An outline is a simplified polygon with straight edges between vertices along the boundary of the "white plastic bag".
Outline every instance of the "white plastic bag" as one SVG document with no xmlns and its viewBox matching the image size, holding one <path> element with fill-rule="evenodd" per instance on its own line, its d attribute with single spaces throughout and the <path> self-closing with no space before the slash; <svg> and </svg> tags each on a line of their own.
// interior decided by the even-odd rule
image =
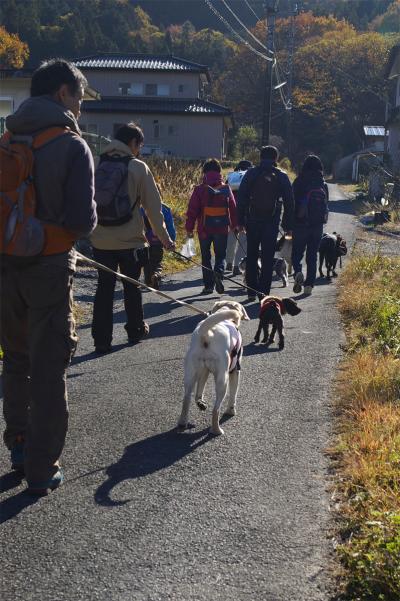
<svg viewBox="0 0 400 601">
<path fill-rule="evenodd" d="M 194 257 L 196 254 L 194 242 L 193 238 L 187 238 L 180 252 L 184 257 L 189 258 Z"/>
</svg>

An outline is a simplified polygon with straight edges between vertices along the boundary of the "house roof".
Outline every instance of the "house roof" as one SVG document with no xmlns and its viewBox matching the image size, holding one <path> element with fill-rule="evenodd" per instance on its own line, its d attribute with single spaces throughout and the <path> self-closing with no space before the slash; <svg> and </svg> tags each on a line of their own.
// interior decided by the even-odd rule
<svg viewBox="0 0 400 601">
<path fill-rule="evenodd" d="M 83 110 L 89 112 L 105 112 L 142 113 L 157 114 L 161 113 L 166 114 L 189 114 L 203 116 L 215 116 L 230 117 L 232 113 L 230 109 L 224 106 L 200 99 L 149 98 L 151 97 L 140 98 L 124 97 L 108 97 L 102 96 L 102 101 L 92 101 L 83 103 Z"/>
<path fill-rule="evenodd" d="M 363 127 L 365 136 L 385 137 L 385 130 L 384 126 L 365 126 Z"/>
<path fill-rule="evenodd" d="M 399 44 L 392 47 L 389 56 L 386 66 L 385 71 L 385 78 L 390 79 L 400 75 L 400 44 Z M 393 69 L 397 63 L 399 69 Z"/>
<path fill-rule="evenodd" d="M 177 72 L 190 72 L 194 73 L 205 74 L 208 80 L 210 79 L 208 68 L 207 66 L 169 55 L 124 54 L 116 53 L 103 53 L 94 55 L 78 58 L 73 61 L 77 67 L 87 69 L 103 69 L 126 70 L 156 71 Z"/>
</svg>

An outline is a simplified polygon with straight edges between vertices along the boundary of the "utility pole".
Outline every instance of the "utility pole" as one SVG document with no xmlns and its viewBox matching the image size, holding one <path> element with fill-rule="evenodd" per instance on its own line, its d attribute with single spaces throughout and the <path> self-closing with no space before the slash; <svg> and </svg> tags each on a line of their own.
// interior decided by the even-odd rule
<svg viewBox="0 0 400 601">
<path fill-rule="evenodd" d="M 288 74 L 288 101 L 292 107 L 293 71 L 294 42 L 295 36 L 295 16 L 297 16 L 299 12 L 299 3 L 294 0 L 291 0 L 290 9 L 290 14 L 289 47 Z M 291 160 L 292 157 L 292 134 L 293 116 L 292 109 L 287 111 L 287 145 L 288 155 Z"/>
<path fill-rule="evenodd" d="M 265 76 L 264 101 L 263 114 L 262 141 L 262 146 L 268 145 L 270 137 L 271 110 L 273 86 L 273 77 L 274 61 L 266 61 Z M 279 0 L 265 0 L 264 5 L 266 17 L 266 26 L 267 30 L 266 45 L 270 56 L 274 58 L 274 36 L 276 15 L 278 11 Z"/>
</svg>

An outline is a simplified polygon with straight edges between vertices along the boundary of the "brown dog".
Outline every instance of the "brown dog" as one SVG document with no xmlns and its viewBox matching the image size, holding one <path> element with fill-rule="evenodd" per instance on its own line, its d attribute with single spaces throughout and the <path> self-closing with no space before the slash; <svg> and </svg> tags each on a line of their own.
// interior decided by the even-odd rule
<svg viewBox="0 0 400 601">
<path fill-rule="evenodd" d="M 282 298 L 270 296 L 266 296 L 261 300 L 258 329 L 256 333 L 254 341 L 258 343 L 260 339 L 261 331 L 263 331 L 263 338 L 262 343 L 268 345 L 274 343 L 276 331 L 278 331 L 279 341 L 279 348 L 281 351 L 284 347 L 284 338 L 283 315 L 288 314 L 292 316 L 299 314 L 301 310 L 295 301 L 289 298 Z M 269 335 L 269 325 L 272 325 L 271 333 Z"/>
</svg>

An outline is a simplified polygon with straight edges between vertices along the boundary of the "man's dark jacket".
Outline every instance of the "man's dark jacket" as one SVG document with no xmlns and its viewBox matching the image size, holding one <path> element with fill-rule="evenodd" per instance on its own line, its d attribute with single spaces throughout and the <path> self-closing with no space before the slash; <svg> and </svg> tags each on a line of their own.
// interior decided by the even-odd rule
<svg viewBox="0 0 400 601">
<path fill-rule="evenodd" d="M 291 231 L 293 226 L 294 210 L 294 203 L 292 187 L 287 174 L 278 168 L 275 162 L 268 160 L 262 160 L 259 166 L 249 169 L 244 176 L 240 185 L 237 196 L 237 200 L 238 222 L 239 226 L 245 226 L 251 221 L 257 221 L 253 218 L 249 218 L 249 206 L 252 187 L 260 173 L 265 172 L 275 172 L 281 185 L 281 190 L 279 204 L 283 205 L 282 227 L 284 231 Z M 281 207 L 279 207 L 275 215 L 268 219 L 262 220 L 266 222 L 272 222 L 278 219 L 281 211 Z"/>
</svg>

